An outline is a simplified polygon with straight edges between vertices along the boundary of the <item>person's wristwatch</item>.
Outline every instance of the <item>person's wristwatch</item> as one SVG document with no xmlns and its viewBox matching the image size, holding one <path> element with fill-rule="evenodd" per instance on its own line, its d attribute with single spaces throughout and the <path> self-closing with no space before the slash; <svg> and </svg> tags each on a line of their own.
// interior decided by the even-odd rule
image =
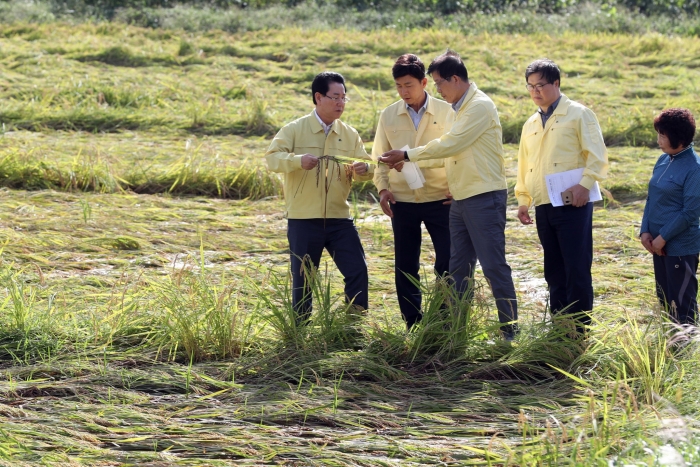
<svg viewBox="0 0 700 467">
<path fill-rule="evenodd" d="M 409 161 L 409 157 L 408 156 L 407 151 L 404 151 L 404 161 Z"/>
</svg>

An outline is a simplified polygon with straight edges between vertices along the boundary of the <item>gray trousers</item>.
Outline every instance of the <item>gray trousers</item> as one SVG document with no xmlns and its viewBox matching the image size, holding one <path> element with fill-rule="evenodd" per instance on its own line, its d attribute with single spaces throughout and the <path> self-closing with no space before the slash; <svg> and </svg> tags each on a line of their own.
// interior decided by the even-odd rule
<svg viewBox="0 0 700 467">
<path fill-rule="evenodd" d="M 517 321 L 517 300 L 510 267 L 505 259 L 505 232 L 507 189 L 477 195 L 461 200 L 452 201 L 450 212 L 450 230 L 451 242 L 450 271 L 456 290 L 462 295 L 471 290 L 470 285 L 473 279 L 477 258 L 492 289 L 498 310 L 499 320 L 502 323 Z"/>
</svg>

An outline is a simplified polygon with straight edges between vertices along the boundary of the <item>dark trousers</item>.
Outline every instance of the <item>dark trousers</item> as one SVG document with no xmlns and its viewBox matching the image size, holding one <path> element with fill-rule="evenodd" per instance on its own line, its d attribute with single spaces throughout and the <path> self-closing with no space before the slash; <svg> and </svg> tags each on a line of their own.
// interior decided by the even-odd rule
<svg viewBox="0 0 700 467">
<path fill-rule="evenodd" d="M 695 324 L 697 320 L 698 305 L 697 300 L 698 285 L 697 274 L 699 254 L 680 256 L 663 256 L 653 255 L 653 261 L 656 284 L 657 295 L 661 304 L 667 309 L 672 319 L 681 324 Z"/>
<path fill-rule="evenodd" d="M 450 206 L 442 204 L 445 200 L 421 203 L 397 202 L 391 206 L 393 214 L 392 223 L 395 247 L 395 281 L 400 310 L 406 323 L 409 328 L 420 320 L 421 314 L 422 296 L 419 288 L 407 275 L 419 280 L 420 259 L 422 235 L 421 224 L 424 223 L 433 243 L 435 254 L 434 270 L 437 276 L 442 276 L 449 272 L 450 244 L 449 218 Z"/>
<path fill-rule="evenodd" d="M 462 295 L 470 290 L 474 275 L 477 258 L 492 289 L 496 303 L 500 322 L 505 323 L 518 320 L 516 295 L 510 267 L 506 261 L 505 252 L 505 233 L 507 190 L 500 190 L 481 194 L 461 200 L 453 201 L 450 212 L 451 251 L 450 270 L 457 292 Z M 507 333 L 512 333 L 513 329 L 509 327 L 502 329 Z"/>
<path fill-rule="evenodd" d="M 588 203 L 582 207 L 567 206 L 553 207 L 550 203 L 535 207 L 537 232 L 544 251 L 544 273 L 550 295 L 550 308 L 553 314 L 561 312 L 571 314 L 591 311 L 593 307 L 593 292 L 591 271 L 593 250 L 592 233 L 592 223 L 593 203 Z M 590 325 L 590 314 L 580 314 L 580 323 Z"/>
<path fill-rule="evenodd" d="M 326 249 L 344 277 L 346 299 L 363 308 L 368 309 L 368 272 L 364 253 L 359 236 L 352 219 L 288 219 L 288 230 L 287 234 L 290 248 L 292 283 L 292 298 L 293 306 L 302 320 L 308 318 L 312 310 L 312 301 L 310 284 L 307 279 L 304 269 L 311 271 L 318 268 L 323 250 Z"/>
</svg>

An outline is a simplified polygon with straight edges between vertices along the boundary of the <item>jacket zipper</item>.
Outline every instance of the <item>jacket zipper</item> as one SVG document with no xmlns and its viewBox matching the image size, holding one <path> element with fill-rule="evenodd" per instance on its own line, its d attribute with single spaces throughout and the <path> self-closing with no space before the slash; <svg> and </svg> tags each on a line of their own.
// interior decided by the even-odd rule
<svg viewBox="0 0 700 467">
<path fill-rule="evenodd" d="M 658 185 L 662 178 L 670 167 L 670 166 L 674 160 L 674 158 L 670 156 L 669 155 L 670 161 L 668 165 L 657 181 L 657 185 Z"/>
</svg>

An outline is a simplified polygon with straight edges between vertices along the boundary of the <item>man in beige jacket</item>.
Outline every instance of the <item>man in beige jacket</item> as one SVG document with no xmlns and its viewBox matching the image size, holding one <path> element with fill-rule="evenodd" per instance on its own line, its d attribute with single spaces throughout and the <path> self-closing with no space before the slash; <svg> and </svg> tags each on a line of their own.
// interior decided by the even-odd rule
<svg viewBox="0 0 700 467">
<path fill-rule="evenodd" d="M 516 334 L 517 300 L 510 267 L 505 259 L 505 226 L 507 193 L 502 142 L 502 130 L 496 108 L 492 100 L 469 81 L 466 67 L 457 53 L 449 51 L 434 59 L 427 70 L 443 98 L 452 105 L 456 112 L 455 121 L 447 133 L 423 146 L 403 151 L 395 149 L 384 154 L 378 161 L 395 166 L 405 161 L 419 161 L 437 159 L 445 159 L 449 190 L 454 198 L 450 212 L 451 255 L 449 270 L 459 294 L 471 294 L 477 258 L 495 296 L 502 332 L 506 340 L 512 340 Z"/>
<path fill-rule="evenodd" d="M 353 178 L 370 179 L 370 159 L 356 130 L 341 121 L 347 99 L 344 78 L 339 73 L 323 72 L 316 76 L 311 88 L 315 111 L 284 126 L 274 138 L 265 156 L 270 171 L 283 173 L 292 279 L 292 301 L 300 323 L 307 321 L 312 311 L 311 289 L 306 272 L 318 268 L 323 250 L 327 250 L 344 277 L 346 299 L 361 309 L 368 309 L 368 275 L 364 252 L 349 210 L 348 198 Z M 347 163 L 348 158 L 367 160 Z"/>
<path fill-rule="evenodd" d="M 449 272 L 450 245 L 449 222 L 450 200 L 448 196 L 447 180 L 443 160 L 421 161 L 417 164 L 425 179 L 423 186 L 415 189 L 410 188 L 405 175 L 382 164 L 378 165 L 375 171 L 374 178 L 383 212 L 391 218 L 394 240 L 395 262 L 395 282 L 400 310 L 409 330 L 421 319 L 422 296 L 419 287 L 413 282 L 419 280 L 422 234 L 421 225 L 424 224 L 431 238 L 435 252 L 434 271 L 437 276 L 443 276 Z M 391 70 L 400 99 L 382 111 L 377 128 L 372 153 L 373 160 L 392 149 L 411 148 L 421 146 L 441 136 L 452 123 L 454 111 L 447 102 L 431 97 L 425 90 L 427 83 L 424 64 L 415 54 L 404 54 L 398 58 Z"/>
<path fill-rule="evenodd" d="M 590 109 L 562 94 L 560 90 L 561 75 L 558 66 L 549 59 L 540 59 L 531 63 L 525 71 L 526 87 L 538 109 L 525 123 L 522 131 L 518 156 L 518 173 L 515 191 L 519 206 L 518 217 L 523 224 L 533 224 L 528 208 L 535 206 L 537 232 L 544 251 L 544 274 L 550 293 L 550 311 L 555 314 L 562 312 L 576 315 L 579 334 L 584 331 L 583 324 L 590 324 L 594 298 L 591 272 L 593 253 L 592 227 L 593 205 L 589 200 L 589 191 L 597 181 L 601 181 L 606 177 L 608 166 L 607 152 L 596 116 Z M 571 205 L 553 207 L 545 182 L 546 175 L 568 171 L 574 169 L 583 169 L 580 181 L 568 189 L 573 195 Z"/>
</svg>

